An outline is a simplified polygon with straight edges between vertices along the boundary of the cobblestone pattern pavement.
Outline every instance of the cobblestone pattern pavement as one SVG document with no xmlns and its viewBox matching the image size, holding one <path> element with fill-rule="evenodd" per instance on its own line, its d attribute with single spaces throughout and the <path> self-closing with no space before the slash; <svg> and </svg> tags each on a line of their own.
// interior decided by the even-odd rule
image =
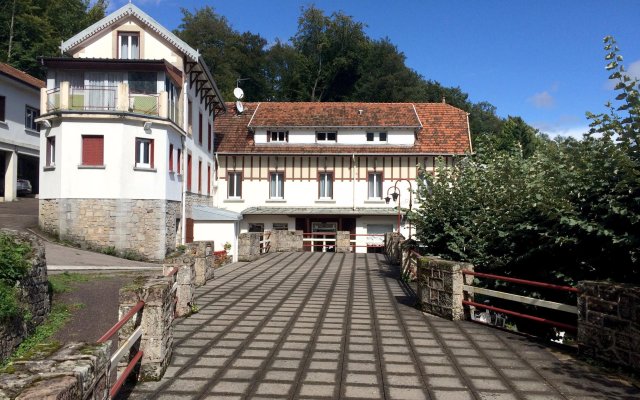
<svg viewBox="0 0 640 400">
<path fill-rule="evenodd" d="M 570 359 L 562 361 L 547 349 L 522 337 L 469 322 L 451 322 L 424 314 L 411 306 L 416 301 L 411 291 L 398 282 L 395 267 L 389 267 L 382 254 L 304 253 L 273 253 L 251 263 L 233 264 L 218 271 L 216 279 L 198 290 L 199 313 L 176 324 L 174 357 L 162 381 L 138 384 L 128 398 L 135 399 L 428 399 L 500 399 L 623 399 L 640 397 L 640 391 L 635 387 L 593 371 L 590 367 Z"/>
</svg>

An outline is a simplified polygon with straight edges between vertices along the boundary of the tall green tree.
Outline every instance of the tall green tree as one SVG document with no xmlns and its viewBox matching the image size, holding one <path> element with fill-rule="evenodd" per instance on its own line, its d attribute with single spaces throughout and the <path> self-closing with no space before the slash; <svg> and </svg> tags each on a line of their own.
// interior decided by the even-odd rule
<svg viewBox="0 0 640 400">
<path fill-rule="evenodd" d="M 98 0 L 91 6 L 89 0 L 0 0 L 0 42 L 4 44 L 0 49 L 0 60 L 37 77 L 43 78 L 45 72 L 36 59 L 41 56 L 60 56 L 60 43 L 105 16 L 106 0 Z"/>
</svg>

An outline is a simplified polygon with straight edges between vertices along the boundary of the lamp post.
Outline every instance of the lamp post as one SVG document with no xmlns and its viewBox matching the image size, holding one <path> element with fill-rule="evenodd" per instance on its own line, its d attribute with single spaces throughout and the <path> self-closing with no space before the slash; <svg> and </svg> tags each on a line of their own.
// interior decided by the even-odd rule
<svg viewBox="0 0 640 400">
<path fill-rule="evenodd" d="M 397 199 L 397 207 L 398 211 L 397 222 L 397 232 L 400 233 L 401 213 L 400 201 L 401 193 L 397 185 L 402 181 L 408 182 L 409 186 L 409 212 L 412 208 L 412 185 L 410 180 L 406 179 L 398 179 L 393 186 L 389 187 L 387 191 L 387 195 L 384 199 L 387 205 L 390 203 L 391 199 L 393 199 L 394 203 Z M 411 225 L 409 222 L 409 240 L 411 237 Z M 390 195 L 389 192 L 392 188 L 393 191 Z"/>
</svg>

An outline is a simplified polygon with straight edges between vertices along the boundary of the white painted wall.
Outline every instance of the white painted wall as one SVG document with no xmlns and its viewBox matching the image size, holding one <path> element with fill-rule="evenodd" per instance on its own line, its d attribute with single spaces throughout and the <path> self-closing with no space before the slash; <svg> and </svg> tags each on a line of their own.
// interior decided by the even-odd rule
<svg viewBox="0 0 640 400">
<path fill-rule="evenodd" d="M 227 241 L 233 245 L 228 253 L 235 256 L 237 253 L 237 244 L 236 240 L 238 232 L 236 230 L 237 222 L 233 221 L 222 221 L 218 222 L 210 221 L 194 221 L 194 241 L 199 241 L 214 240 L 214 251 L 219 251 L 224 250 L 224 245 Z"/>
<path fill-rule="evenodd" d="M 5 107 L 5 121 L 0 121 L 0 149 L 8 151 L 15 151 L 37 157 L 39 153 L 40 133 L 25 127 L 25 106 L 28 105 L 38 110 L 40 109 L 40 90 L 31 87 L 3 75 L 0 75 L 0 96 L 6 96 Z"/>
<path fill-rule="evenodd" d="M 322 145 L 330 146 L 331 144 L 346 145 L 402 145 L 413 146 L 415 139 L 415 133 L 413 129 L 394 129 L 386 130 L 387 134 L 387 142 L 378 142 L 380 141 L 367 142 L 366 137 L 366 132 L 380 132 L 380 129 L 367 130 L 342 128 L 337 130 L 337 141 L 335 143 L 329 142 L 322 142 Z M 289 131 L 289 141 L 284 143 L 278 142 L 267 142 L 267 129 L 259 129 L 255 131 L 255 144 L 267 144 L 276 146 L 280 143 L 284 145 L 303 144 L 316 144 L 316 131 L 324 131 L 319 129 L 308 129 L 294 128 L 290 129 L 282 128 Z M 336 131 L 335 129 L 329 129 L 325 131 Z"/>
<path fill-rule="evenodd" d="M 163 199 L 177 201 L 181 200 L 181 182 L 179 177 L 170 175 L 168 169 L 168 149 L 170 140 L 176 146 L 180 145 L 179 132 L 169 125 L 153 124 L 149 133 L 145 132 L 142 121 L 103 119 L 75 118 L 64 121 L 62 126 L 57 124 L 49 130 L 44 131 L 41 140 L 42 153 L 40 158 L 41 178 L 40 198 L 106 198 L 139 199 Z M 82 134 L 104 135 L 104 168 L 82 168 Z M 154 170 L 135 170 L 135 138 L 149 138 L 154 140 Z M 45 169 L 46 157 L 46 140 L 48 136 L 56 136 L 56 164 L 53 170 Z"/>
</svg>

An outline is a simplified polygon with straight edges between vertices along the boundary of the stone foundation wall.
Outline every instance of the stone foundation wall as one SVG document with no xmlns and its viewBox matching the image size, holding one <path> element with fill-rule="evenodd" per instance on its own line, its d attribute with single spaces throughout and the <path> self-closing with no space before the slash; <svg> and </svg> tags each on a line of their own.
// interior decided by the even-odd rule
<svg viewBox="0 0 640 400">
<path fill-rule="evenodd" d="M 213 200 L 212 196 L 204 195 L 195 193 L 191 193 L 187 192 L 185 195 L 186 209 L 186 217 L 191 219 L 192 213 L 192 206 L 196 205 L 201 206 L 213 206 Z"/>
<path fill-rule="evenodd" d="M 39 224 L 42 230 L 55 235 L 63 240 L 67 240 L 85 247 L 100 249 L 113 248 L 122 255 L 136 256 L 153 260 L 162 260 L 169 251 L 175 250 L 177 226 L 176 219 L 181 217 L 180 202 L 160 200 L 111 199 L 41 199 Z"/>
<path fill-rule="evenodd" d="M 640 374 L 640 287 L 631 285 L 611 283 L 607 282 L 581 281 L 578 285 L 579 292 L 578 299 L 578 343 L 580 353 L 584 354 L 598 360 L 629 368 Z"/>
<path fill-rule="evenodd" d="M 464 295 L 462 288 L 463 284 L 471 284 L 473 280 L 472 276 L 464 276 L 461 270 L 469 270 L 473 271 L 473 264 L 443 260 L 438 258 L 422 257 L 418 259 L 417 285 L 418 283 L 418 296 L 422 309 L 426 312 L 445 318 L 452 320 L 460 320 L 465 319 L 465 312 L 462 302 Z"/>
<path fill-rule="evenodd" d="M 303 251 L 302 231 L 273 230 L 264 233 L 269 236 L 270 244 L 270 251 L 274 252 Z"/>
<path fill-rule="evenodd" d="M 7 230 L 0 230 L 1 233 L 10 235 L 18 242 L 28 243 L 31 247 L 32 254 L 28 261 L 30 266 L 26 276 L 17 283 L 18 293 L 18 303 L 22 305 L 24 312 L 14 318 L 0 323 L 0 360 L 4 359 L 9 356 L 31 331 L 44 322 L 50 311 L 50 302 L 48 290 L 48 280 L 44 245 L 38 238 L 33 235 Z"/>
<path fill-rule="evenodd" d="M 12 365 L 13 372 L 0 375 L 0 399 L 27 399 L 100 400 L 109 400 L 110 377 L 108 372 L 110 355 L 109 350 L 110 344 L 101 344 L 69 343 L 50 356 L 37 356 L 28 361 L 15 361 Z"/>
</svg>

